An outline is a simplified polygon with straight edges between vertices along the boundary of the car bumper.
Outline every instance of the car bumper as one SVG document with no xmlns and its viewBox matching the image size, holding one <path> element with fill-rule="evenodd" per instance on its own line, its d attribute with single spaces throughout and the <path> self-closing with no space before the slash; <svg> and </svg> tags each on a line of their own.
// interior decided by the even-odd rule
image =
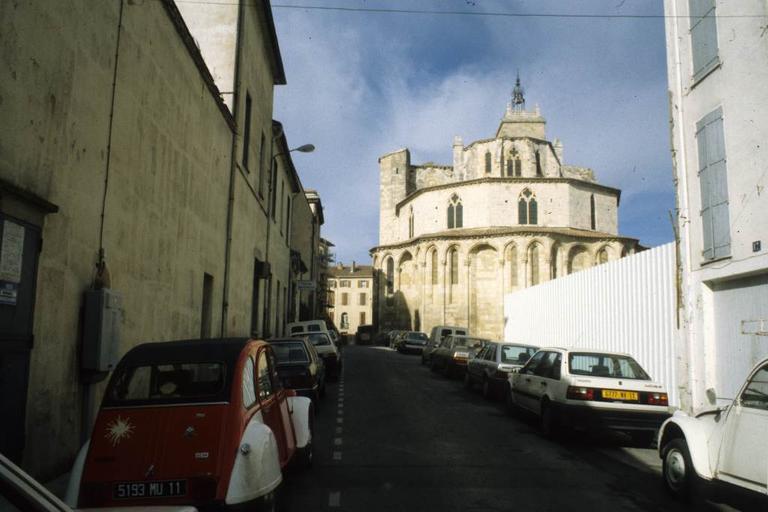
<svg viewBox="0 0 768 512">
<path fill-rule="evenodd" d="M 424 345 L 410 344 L 406 344 L 408 343 L 401 345 L 401 349 L 404 351 L 421 353 L 424 349 Z"/>
<path fill-rule="evenodd" d="M 657 431 L 665 420 L 671 416 L 668 412 L 647 412 L 610 409 L 603 409 L 577 405 L 565 404 L 557 404 L 555 408 L 558 420 L 563 424 L 590 429 L 599 429 L 625 431 Z"/>
</svg>

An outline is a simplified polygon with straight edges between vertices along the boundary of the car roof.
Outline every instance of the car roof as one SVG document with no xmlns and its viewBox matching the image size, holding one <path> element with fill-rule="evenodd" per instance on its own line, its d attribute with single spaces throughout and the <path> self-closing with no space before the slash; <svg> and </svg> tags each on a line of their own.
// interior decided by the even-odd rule
<svg viewBox="0 0 768 512">
<path fill-rule="evenodd" d="M 630 354 L 621 352 L 616 352 L 602 349 L 588 348 L 574 348 L 552 347 L 540 347 L 539 350 L 554 350 L 569 353 L 579 353 L 600 354 L 607 355 L 622 356 L 629 357 L 634 359 L 634 356 Z"/>
<path fill-rule="evenodd" d="M 233 365 L 246 345 L 251 341 L 257 341 L 250 338 L 225 338 L 221 339 L 199 339 L 144 343 L 136 346 L 127 352 L 120 361 L 119 366 L 163 363 L 168 362 L 191 362 L 218 361 Z"/>
<path fill-rule="evenodd" d="M 512 345 L 517 346 L 534 348 L 539 349 L 540 347 L 536 345 L 533 345 L 526 343 L 510 341 L 494 341 L 494 343 L 497 343 L 501 345 Z"/>
</svg>

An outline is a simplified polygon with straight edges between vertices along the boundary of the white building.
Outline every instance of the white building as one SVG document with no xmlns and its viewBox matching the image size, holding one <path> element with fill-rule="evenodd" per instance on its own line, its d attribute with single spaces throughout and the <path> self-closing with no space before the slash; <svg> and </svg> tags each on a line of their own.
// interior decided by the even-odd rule
<svg viewBox="0 0 768 512">
<path fill-rule="evenodd" d="M 678 352 L 681 399 L 684 408 L 697 409 L 706 404 L 705 389 L 714 387 L 720 397 L 733 398 L 751 367 L 768 353 L 768 167 L 768 4 L 763 0 L 742 0 L 735 2 L 708 0 L 665 0 L 666 30 L 670 96 L 672 145 L 678 211 L 677 215 L 680 346 Z"/>
</svg>

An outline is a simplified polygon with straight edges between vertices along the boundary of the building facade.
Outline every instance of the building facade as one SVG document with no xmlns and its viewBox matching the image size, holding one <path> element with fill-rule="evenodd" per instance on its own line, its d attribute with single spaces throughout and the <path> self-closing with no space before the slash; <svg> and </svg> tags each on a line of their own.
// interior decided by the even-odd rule
<svg viewBox="0 0 768 512">
<path fill-rule="evenodd" d="M 282 326 L 291 275 L 290 238 L 289 197 L 303 198 L 289 155 L 278 148 L 288 146 L 272 117 L 273 87 L 286 82 L 268 0 L 205 7 L 225 10 L 211 14 L 192 10 L 182 13 L 173 0 L 97 2 L 78 0 L 64 3 L 36 2 L 0 5 L 0 71 L 5 78 L 0 81 L 0 223 L 3 248 L 0 255 L 0 406 L 4 412 L 0 433 L 0 450 L 42 479 L 66 472 L 89 430 L 109 372 L 86 367 L 83 347 L 84 292 L 106 288 L 117 295 L 112 306 L 119 314 L 113 350 L 117 358 L 140 342 L 206 337 L 264 335 Z M 205 28 L 215 25 L 220 29 L 206 35 Z"/>
<path fill-rule="evenodd" d="M 373 285 L 374 275 L 372 266 L 360 266 L 353 261 L 351 267 L 338 263 L 328 269 L 328 288 L 334 292 L 332 301 L 328 305 L 328 316 L 334 323 L 340 333 L 354 335 L 360 325 L 368 325 L 373 323 L 373 312 L 375 295 Z"/>
<path fill-rule="evenodd" d="M 372 249 L 373 265 L 378 274 L 378 319 L 380 330 L 399 328 L 429 331 L 432 326 L 449 324 L 468 327 L 472 334 L 500 339 L 504 329 L 503 298 L 504 294 L 638 251 L 638 241 L 618 234 L 618 211 L 620 191 L 597 183 L 592 170 L 564 164 L 562 142 L 545 138 L 545 120 L 537 108 L 527 111 L 519 78 L 495 136 L 466 145 L 457 136 L 453 142 L 453 165 L 412 164 L 407 148 L 380 157 L 380 244 Z"/>
<path fill-rule="evenodd" d="M 680 292 L 678 299 L 679 325 L 678 376 L 683 408 L 696 411 L 708 405 L 706 390 L 713 387 L 719 396 L 733 398 L 754 364 L 768 355 L 768 179 L 766 172 L 768 123 L 768 61 L 753 56 L 768 54 L 768 38 L 764 36 L 768 6 L 764 1 L 718 2 L 714 0 L 665 0 L 665 15 L 673 163 L 677 204 L 678 279 Z"/>
</svg>

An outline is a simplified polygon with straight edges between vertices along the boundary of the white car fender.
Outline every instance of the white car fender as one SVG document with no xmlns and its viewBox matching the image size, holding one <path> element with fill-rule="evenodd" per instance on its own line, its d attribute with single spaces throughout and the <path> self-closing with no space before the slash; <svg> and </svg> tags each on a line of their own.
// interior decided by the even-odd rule
<svg viewBox="0 0 768 512">
<path fill-rule="evenodd" d="M 710 465 L 708 441 L 714 426 L 714 422 L 703 421 L 699 418 L 689 416 L 684 412 L 678 410 L 668 419 L 662 425 L 659 432 L 659 440 L 658 448 L 659 456 L 663 458 L 663 450 L 668 438 L 680 437 L 676 431 L 681 433 L 687 444 L 693 466 L 699 476 L 706 479 L 713 479 L 713 473 Z"/>
<path fill-rule="evenodd" d="M 300 396 L 294 396 L 287 399 L 296 438 L 296 447 L 300 449 L 304 448 L 313 440 L 311 439 L 312 433 L 310 424 L 312 411 L 311 409 L 312 402 L 309 398 Z"/>
<path fill-rule="evenodd" d="M 88 440 L 81 448 L 74 462 L 69 478 L 64 501 L 67 505 L 73 509 L 77 507 L 79 499 L 79 492 L 86 458 L 89 450 L 90 440 Z"/>
<path fill-rule="evenodd" d="M 263 496 L 276 489 L 283 479 L 279 459 L 278 445 L 274 434 L 270 428 L 264 424 L 261 413 L 257 412 L 251 419 L 244 431 L 235 459 L 225 499 L 226 504 L 230 505 L 250 501 Z"/>
</svg>

